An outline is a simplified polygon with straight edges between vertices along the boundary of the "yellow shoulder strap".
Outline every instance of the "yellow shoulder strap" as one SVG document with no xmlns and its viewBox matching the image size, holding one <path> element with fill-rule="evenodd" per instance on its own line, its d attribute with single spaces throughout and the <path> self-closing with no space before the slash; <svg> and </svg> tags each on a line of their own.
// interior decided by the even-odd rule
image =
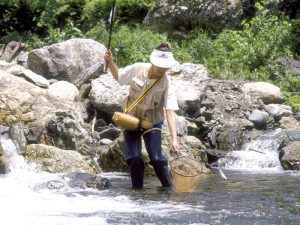
<svg viewBox="0 0 300 225">
<path fill-rule="evenodd" d="M 160 76 L 146 91 L 140 96 L 129 106 L 128 105 L 128 98 L 127 101 L 125 109 L 125 113 L 127 113 L 133 109 L 136 105 L 140 103 L 143 99 L 151 90 L 159 81 L 164 75 L 162 76 Z"/>
</svg>

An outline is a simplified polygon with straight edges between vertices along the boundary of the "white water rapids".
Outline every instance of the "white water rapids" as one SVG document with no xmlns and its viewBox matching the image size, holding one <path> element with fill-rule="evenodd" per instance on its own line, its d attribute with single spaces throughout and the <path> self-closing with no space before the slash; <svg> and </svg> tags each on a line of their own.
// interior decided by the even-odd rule
<svg viewBox="0 0 300 225">
<path fill-rule="evenodd" d="M 217 173 L 209 179 L 202 182 L 194 193 L 178 194 L 163 192 L 157 188 L 159 184 L 157 178 L 146 178 L 144 191 L 133 191 L 130 187 L 130 179 L 127 173 L 107 173 L 102 175 L 112 181 L 112 187 L 106 190 L 74 188 L 66 184 L 57 189 L 46 185 L 49 181 L 56 181 L 60 184 L 67 183 L 62 178 L 61 174 L 52 174 L 44 172 L 35 172 L 35 165 L 28 165 L 22 156 L 18 155 L 14 144 L 6 137 L 0 135 L 0 140 L 7 156 L 9 157 L 10 172 L 0 177 L 1 224 L 8 225 L 14 224 L 19 225 L 68 225 L 145 224 L 179 225 L 226 224 L 238 225 L 257 224 L 296 224 L 300 222 L 300 218 L 297 212 L 300 206 L 295 189 L 298 185 L 299 174 L 294 175 L 284 174 L 279 167 L 279 164 L 276 142 L 260 141 L 249 142 L 244 151 L 234 151 L 221 160 L 228 180 L 224 180 Z M 256 176 L 257 172 L 245 174 L 229 172 L 232 170 L 260 171 L 261 175 Z M 268 175 L 268 171 L 276 171 L 276 175 Z"/>
<path fill-rule="evenodd" d="M 222 165 L 224 169 L 249 171 L 257 173 L 276 172 L 284 172 L 280 163 L 278 150 L 279 146 L 279 141 L 271 137 L 282 131 L 279 129 L 274 131 L 274 132 L 270 134 L 269 138 L 263 137 L 265 138 L 259 138 L 255 140 L 251 140 L 244 145 L 243 150 L 231 151 L 223 158 L 219 160 Z"/>
<path fill-rule="evenodd" d="M 63 182 L 59 174 L 52 174 L 44 172 L 35 172 L 35 165 L 28 165 L 22 156 L 18 155 L 14 145 L 8 138 L 2 136 L 0 140 L 5 149 L 6 154 L 10 160 L 10 172 L 0 178 L 1 219 L 1 224 L 32 225 L 65 225 L 69 224 L 76 225 L 86 225 L 113 224 L 109 222 L 115 214 L 123 214 L 140 213 L 150 215 L 163 216 L 173 212 L 191 210 L 191 206 L 178 204 L 174 204 L 174 202 L 153 202 L 149 201 L 145 203 L 140 201 L 134 201 L 124 195 L 113 196 L 109 194 L 109 190 L 103 190 L 71 188 L 67 186 L 60 189 L 51 190 L 43 185 L 48 181 L 58 180 Z M 129 176 L 121 173 L 109 173 L 103 175 L 109 178 L 115 178 L 124 179 L 130 184 Z M 125 220 L 119 224 L 127 224 Z M 200 206 L 195 208 L 201 209 Z"/>
</svg>

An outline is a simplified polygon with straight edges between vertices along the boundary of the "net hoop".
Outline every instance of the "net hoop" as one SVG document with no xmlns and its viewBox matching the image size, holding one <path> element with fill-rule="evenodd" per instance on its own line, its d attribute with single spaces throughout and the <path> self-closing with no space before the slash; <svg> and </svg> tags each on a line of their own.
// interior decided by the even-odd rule
<svg viewBox="0 0 300 225">
<path fill-rule="evenodd" d="M 170 170 L 176 174 L 184 177 L 195 177 L 203 173 L 203 166 L 201 162 L 195 159 L 189 157 L 183 156 L 178 156 L 180 157 L 173 158 L 170 162 Z M 188 175 L 190 174 L 185 174 L 175 170 L 174 168 L 174 164 L 178 159 L 180 159 L 178 160 L 184 159 L 188 161 L 192 161 L 194 164 L 195 166 L 195 164 L 201 168 L 200 170 L 198 168 L 196 169 L 200 171 L 199 172 L 198 172 L 194 174 Z"/>
</svg>

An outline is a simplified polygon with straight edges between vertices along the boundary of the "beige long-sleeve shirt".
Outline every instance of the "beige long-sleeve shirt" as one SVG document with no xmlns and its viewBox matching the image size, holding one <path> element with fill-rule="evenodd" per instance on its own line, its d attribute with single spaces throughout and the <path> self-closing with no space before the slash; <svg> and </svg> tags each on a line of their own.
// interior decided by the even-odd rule
<svg viewBox="0 0 300 225">
<path fill-rule="evenodd" d="M 174 111 L 179 109 L 173 85 L 170 78 L 166 73 L 160 80 L 153 88 L 147 96 L 134 108 L 128 113 L 136 116 L 140 118 L 146 116 L 152 119 L 154 124 L 164 121 L 164 110 L 174 110 Z M 120 85 L 130 85 L 129 96 L 123 102 L 123 109 L 125 110 L 128 98 L 128 105 L 129 105 L 146 91 L 156 79 L 148 79 L 148 72 L 151 65 L 150 63 L 136 63 L 126 67 L 119 70 L 119 74 L 118 81 Z"/>
</svg>

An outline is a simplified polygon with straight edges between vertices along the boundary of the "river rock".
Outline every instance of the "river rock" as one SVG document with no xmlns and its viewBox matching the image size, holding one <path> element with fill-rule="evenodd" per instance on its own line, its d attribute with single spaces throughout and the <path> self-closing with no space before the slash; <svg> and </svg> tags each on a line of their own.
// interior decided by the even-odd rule
<svg viewBox="0 0 300 225">
<path fill-rule="evenodd" d="M 249 115 L 248 120 L 251 121 L 256 127 L 256 128 L 260 129 L 265 127 L 269 117 L 269 114 L 266 112 L 259 110 L 255 110 Z"/>
<path fill-rule="evenodd" d="M 279 120 L 283 117 L 288 117 L 292 115 L 292 107 L 287 105 L 279 104 L 269 104 L 265 106 L 265 110 L 272 116 L 277 120 Z"/>
<path fill-rule="evenodd" d="M 129 88 L 130 87 L 125 85 L 121 86 L 120 86 L 117 81 L 114 80 L 111 75 L 107 74 L 105 74 L 96 79 L 91 82 L 92 87 L 89 96 L 91 102 L 95 108 L 110 115 L 114 115 L 112 114 L 117 111 L 122 111 L 121 104 L 122 100 L 127 96 Z"/>
<path fill-rule="evenodd" d="M 0 140 L 0 174 L 5 174 L 9 172 L 9 160 L 6 153 L 5 152 L 4 147 L 6 147 L 7 146 L 3 146 L 2 142 Z M 10 131 L 9 127 L 5 126 L 2 126 L 0 123 L 0 138 L 2 138 L 7 139 L 8 137 L 9 129 Z"/>
<path fill-rule="evenodd" d="M 23 124 L 17 123 L 15 124 L 13 124 L 10 129 L 10 137 L 13 141 L 16 147 L 18 154 L 19 154 L 23 155 L 25 152 L 27 147 L 27 143 L 26 139 L 22 125 Z"/>
<path fill-rule="evenodd" d="M 284 99 L 279 87 L 276 86 L 270 83 L 262 82 L 248 82 L 250 83 L 245 83 L 242 88 L 242 89 L 246 94 L 254 96 L 256 95 L 257 96 L 266 104 L 277 103 L 282 103 Z"/>
<path fill-rule="evenodd" d="M 101 177 L 101 176 L 91 174 L 80 172 L 72 172 L 74 173 L 69 173 L 67 174 L 62 176 L 62 177 L 67 183 L 70 187 L 75 188 L 95 188 L 101 190 L 106 189 L 112 186 L 111 182 L 106 178 Z"/>
<path fill-rule="evenodd" d="M 8 170 L 9 166 L 9 161 L 6 156 L 1 142 L 0 143 L 0 174 L 4 174 L 7 173 L 9 169 Z"/>
<path fill-rule="evenodd" d="M 226 151 L 230 151 L 240 149 L 244 142 L 245 137 L 245 133 L 243 129 L 243 128 L 239 122 L 239 120 L 232 119 L 230 120 L 225 122 L 223 126 L 218 129 L 218 133 L 216 137 L 216 139 L 217 145 L 214 147 L 218 147 L 218 148 Z"/>
<path fill-rule="evenodd" d="M 4 71 L 0 70 L 0 124 L 7 124 L 9 125 L 14 123 L 21 122 L 25 128 L 45 125 L 53 115 L 53 113 L 56 109 L 73 111 L 77 120 L 83 122 L 81 112 L 83 111 L 82 104 L 73 99 L 66 100 L 59 97 L 62 95 L 54 95 L 47 89 L 41 88 L 19 77 L 10 74 Z M 63 93 L 64 89 L 60 88 L 60 93 Z"/>
<path fill-rule="evenodd" d="M 105 138 L 103 139 L 102 139 L 98 142 L 102 145 L 108 145 L 114 142 L 109 139 Z"/>
<path fill-rule="evenodd" d="M 289 170 L 300 170 L 300 141 L 296 141 L 284 147 L 281 151 L 280 156 L 280 160 L 282 165 L 284 169 Z"/>
<path fill-rule="evenodd" d="M 40 144 L 32 144 L 27 146 L 27 149 L 25 155 L 27 161 L 33 163 L 37 164 L 37 169 L 48 172 L 53 173 L 58 173 L 81 172 L 85 172 L 93 174 L 99 174 L 100 170 L 97 164 L 96 164 L 90 159 L 81 155 L 81 154 L 75 151 L 71 150 L 65 150 L 52 146 Z"/>
<path fill-rule="evenodd" d="M 219 31 L 225 28 L 235 28 L 239 26 L 243 15 L 243 5 L 234 1 L 228 0 L 224 1 L 212 0 L 180 0 L 175 1 L 159 0 L 148 13 L 143 22 L 144 25 L 158 31 L 166 32 L 172 35 L 178 34 L 183 37 L 190 31 L 196 29 L 207 29 L 215 31 Z"/>
<path fill-rule="evenodd" d="M 76 97 L 78 96 L 79 92 L 76 86 L 66 81 L 59 81 L 54 83 L 49 86 L 48 93 L 56 98 L 61 100 L 64 101 L 75 101 Z"/>
<path fill-rule="evenodd" d="M 50 82 L 42 76 L 37 74 L 30 70 L 20 65 L 18 65 L 11 63 L 11 67 L 5 70 L 8 72 L 12 74 L 17 76 L 22 77 L 28 81 L 36 85 L 37 86 L 44 88 L 48 88 L 48 87 L 50 84 Z"/>
<path fill-rule="evenodd" d="M 121 132 L 121 130 L 113 125 L 111 123 L 109 126 L 102 131 L 100 132 L 99 133 L 101 139 L 107 139 L 112 140 L 112 141 L 116 139 L 120 136 Z"/>
<path fill-rule="evenodd" d="M 0 70 L 5 70 L 9 69 L 12 65 L 16 65 L 17 64 L 13 62 L 11 63 L 7 62 L 3 60 L 0 60 Z"/>
<path fill-rule="evenodd" d="M 208 163 L 207 154 L 207 150 L 205 145 L 197 138 L 193 136 L 185 136 L 181 138 L 180 139 L 180 149 L 181 147 L 180 153 L 196 159 L 200 162 L 204 164 L 206 164 Z M 205 166 L 205 172 L 207 172 Z"/>
<path fill-rule="evenodd" d="M 87 130 L 82 127 L 82 123 L 76 119 L 76 115 L 71 111 L 55 111 L 53 116 L 47 124 L 47 137 L 50 141 L 49 140 L 49 144 L 54 145 L 60 148 L 70 150 L 76 150 L 82 154 L 87 155 L 91 153 L 90 146 L 93 142 Z"/>
<path fill-rule="evenodd" d="M 281 66 L 281 71 L 285 73 L 287 71 L 293 76 L 300 76 L 300 62 L 299 60 L 295 60 L 291 58 L 287 57 L 280 57 L 276 60 Z"/>
<path fill-rule="evenodd" d="M 293 117 L 298 121 L 300 121 L 300 112 L 295 112 L 294 114 L 293 112 Z"/>
<path fill-rule="evenodd" d="M 295 119 L 295 118 L 291 116 L 289 117 L 284 117 L 280 119 L 279 123 L 281 128 L 286 129 L 300 128 L 300 122 Z"/>
<path fill-rule="evenodd" d="M 104 68 L 104 53 L 106 50 L 105 46 L 91 39 L 84 39 L 74 38 L 64 42 L 58 43 L 38 49 L 32 50 L 28 56 L 28 68 L 38 74 L 42 74 L 47 79 L 54 79 L 67 81 L 74 84 L 78 87 L 90 79 L 95 79 Z"/>
<path fill-rule="evenodd" d="M 171 80 L 173 84 L 176 96 L 180 110 L 178 113 L 183 116 L 193 116 L 199 109 L 202 101 L 205 95 L 205 91 L 208 85 L 210 78 L 209 74 L 207 70 L 203 65 L 187 63 L 180 65 L 180 71 L 175 74 L 170 71 Z"/>
<path fill-rule="evenodd" d="M 125 147 L 124 140 L 123 136 L 118 137 L 114 142 L 109 145 L 104 145 L 97 149 L 97 154 L 98 162 L 100 166 L 103 170 L 105 172 L 111 172 L 115 171 L 120 172 L 128 172 L 128 167 L 124 159 L 124 155 Z"/>
</svg>

